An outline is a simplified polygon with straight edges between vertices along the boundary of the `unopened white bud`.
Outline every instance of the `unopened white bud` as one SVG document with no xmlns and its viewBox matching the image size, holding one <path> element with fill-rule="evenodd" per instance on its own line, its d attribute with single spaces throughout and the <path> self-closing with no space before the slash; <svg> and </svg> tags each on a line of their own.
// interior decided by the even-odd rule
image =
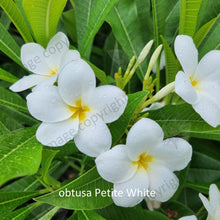
<svg viewBox="0 0 220 220">
<path fill-rule="evenodd" d="M 148 42 L 142 50 L 137 60 L 138 63 L 144 62 L 142 61 L 145 59 L 149 52 L 153 44 L 154 40 L 152 40 Z"/>
</svg>

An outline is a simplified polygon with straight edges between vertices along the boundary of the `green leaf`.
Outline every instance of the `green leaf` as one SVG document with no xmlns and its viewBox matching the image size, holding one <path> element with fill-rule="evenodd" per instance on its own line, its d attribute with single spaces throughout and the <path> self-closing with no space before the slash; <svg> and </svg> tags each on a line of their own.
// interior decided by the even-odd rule
<svg viewBox="0 0 220 220">
<path fill-rule="evenodd" d="M 214 18 L 210 21 L 201 27 L 196 33 L 194 37 L 194 42 L 197 48 L 198 47 L 199 47 L 202 42 L 206 37 L 208 33 L 209 33 L 213 26 L 216 22 L 218 20 L 219 16 L 216 16 L 218 17 Z"/>
<path fill-rule="evenodd" d="M 197 23 L 198 15 L 202 0 L 194 0 L 193 2 L 190 0 L 181 0 L 180 13 L 180 19 L 179 30 L 179 34 L 183 34 L 191 36 L 193 36 L 195 32 Z"/>
<path fill-rule="evenodd" d="M 170 137 L 174 136 L 179 135 L 201 138 L 215 140 L 220 140 L 220 127 L 219 125 L 216 129 L 206 123 L 193 109 L 190 104 L 182 104 L 180 105 L 168 105 L 158 110 L 154 110 L 150 111 L 149 118 L 150 118 L 158 122 L 162 128 L 165 134 L 165 137 Z"/>
<path fill-rule="evenodd" d="M 56 31 L 57 25 L 63 10 L 66 4 L 67 0 L 37 0 L 39 1 L 33 0 L 23 0 L 23 7 L 26 15 L 30 23 L 35 36 L 37 42 L 43 46 L 46 47 L 46 46 L 48 42 L 56 33 Z"/>
<path fill-rule="evenodd" d="M 12 37 L 1 23 L 0 24 L 0 50 L 4 53 L 10 58 L 18 64 L 22 66 L 19 55 L 20 55 L 20 49 L 19 47 Z"/>
<path fill-rule="evenodd" d="M 184 185 L 187 187 L 193 189 L 197 191 L 205 194 L 208 195 L 209 193 L 210 182 L 208 183 L 191 183 L 189 182 Z M 218 187 L 219 189 L 220 187 L 220 183 L 217 184 L 215 183 Z"/>
<path fill-rule="evenodd" d="M 5 12 L 2 12 L 0 20 L 0 23 L 4 26 L 7 31 L 9 27 L 10 27 L 11 21 L 10 19 Z"/>
<path fill-rule="evenodd" d="M 106 220 L 95 212 L 96 211 L 81 210 L 82 211 L 77 211 L 77 214 L 78 220 Z"/>
<path fill-rule="evenodd" d="M 53 205 L 59 207 L 67 209 L 86 210 L 99 209 L 111 205 L 112 201 L 111 197 L 106 196 L 106 197 L 102 196 L 99 194 L 95 196 L 96 189 L 105 190 L 111 190 L 112 184 L 102 179 L 97 172 L 95 167 L 86 173 L 75 180 L 74 180 L 55 191 L 46 195 L 36 198 L 35 200 Z M 76 197 L 76 191 L 79 193 L 85 193 L 85 195 L 81 194 L 81 196 Z M 75 194 L 73 193 L 74 196 L 71 195 L 72 190 L 75 190 Z M 68 193 L 65 195 L 63 194 Z"/>
<path fill-rule="evenodd" d="M 76 23 L 78 44 L 79 50 L 83 57 L 85 57 L 86 53 L 94 38 L 99 29 L 103 23 L 106 17 L 116 4 L 119 0 L 98 0 L 100 1 L 92 0 L 86 0 L 82 1 L 80 0 L 76 0 L 74 1 L 75 5 Z"/>
<path fill-rule="evenodd" d="M 54 159 L 55 155 L 60 151 L 58 151 L 47 149 L 43 149 L 42 153 L 41 170 L 43 181 L 47 184 L 51 185 L 56 188 L 60 186 L 60 183 L 49 175 L 48 171 L 53 159 Z"/>
<path fill-rule="evenodd" d="M 74 43 L 78 42 L 77 41 L 76 23 L 75 18 L 75 11 L 76 10 L 72 9 L 70 10 L 69 10 L 63 13 L 63 22 L 66 29 L 67 33 Z"/>
<path fill-rule="evenodd" d="M 202 57 L 211 50 L 215 49 L 219 49 L 220 47 L 220 40 L 219 36 L 220 28 L 220 16 L 218 16 L 218 18 L 215 22 L 211 27 L 211 28 L 204 39 L 201 43 L 198 49 L 199 51 L 199 60 Z"/>
<path fill-rule="evenodd" d="M 174 81 L 175 79 L 175 77 L 178 71 L 181 67 L 178 61 L 173 53 L 171 49 L 166 41 L 162 35 L 161 38 L 163 43 L 165 55 L 166 66 L 165 64 L 166 72 L 166 84 L 168 84 Z"/>
<path fill-rule="evenodd" d="M 118 5 L 112 11 L 107 18 L 107 22 L 111 25 L 113 33 L 115 37 L 129 58 L 130 59 L 134 56 L 137 58 L 139 54 L 147 42 L 143 41 L 143 36 L 140 24 L 138 17 L 135 1 L 129 0 L 120 0 Z M 138 69 L 138 75 L 141 80 L 143 80 L 145 74 L 142 66 L 141 65 Z M 146 62 L 142 65 L 146 66 Z"/>
<path fill-rule="evenodd" d="M 169 220 L 169 218 L 162 214 L 156 211 L 149 211 L 141 209 L 133 208 L 126 208 L 118 207 L 114 205 L 112 205 L 104 209 L 98 210 L 97 212 L 104 217 L 108 219 L 112 219 L 123 220 L 127 219 L 138 220 L 142 219 L 157 220 Z"/>
<path fill-rule="evenodd" d="M 28 201 L 35 196 L 36 196 L 40 193 L 38 192 L 0 192 L 0 213 L 3 214 L 9 212 L 22 204 L 23 204 Z"/>
<path fill-rule="evenodd" d="M 13 178 L 22 176 L 27 175 L 32 175 L 37 171 L 40 164 L 41 158 L 41 154 L 42 146 L 36 141 L 35 136 L 36 128 L 28 128 L 14 132 L 0 136 L 0 168 L 1 172 L 0 179 L 0 185 Z"/>
<path fill-rule="evenodd" d="M 9 131 L 5 125 L 0 121 L 0 135 L 8 133 Z"/>
<path fill-rule="evenodd" d="M 16 4 L 15 4 L 13 0 L 1 0 L 0 3 L 0 5 L 11 20 L 21 35 L 25 41 L 26 42 L 32 42 L 33 40 L 31 34 L 27 25 L 19 9 Z"/>
<path fill-rule="evenodd" d="M 0 69 L 0 80 L 2 80 L 13 83 L 17 81 L 19 79 L 10 73 L 1 68 Z"/>
<path fill-rule="evenodd" d="M 55 207 L 49 211 L 40 218 L 39 220 L 47 220 L 52 219 L 53 216 L 58 212 L 59 208 L 60 207 Z"/>
<path fill-rule="evenodd" d="M 18 95 L 5 89 L 0 87 L 0 105 L 2 105 L 4 106 L 13 108 L 19 111 L 28 112 L 26 105 L 26 103 L 24 99 L 23 99 Z"/>
<path fill-rule="evenodd" d="M 121 138 L 128 126 L 133 116 L 140 104 L 141 103 L 145 100 L 147 93 L 148 92 L 143 91 L 128 95 L 128 103 L 124 112 L 118 120 L 110 124 L 109 126 L 112 136 L 112 141 L 113 145 Z"/>
<path fill-rule="evenodd" d="M 141 0 L 135 0 L 136 5 L 137 9 L 138 16 L 142 32 L 143 32 L 143 38 L 145 42 L 147 42 L 153 39 L 153 22 L 151 14 L 151 4 L 150 0 L 145 1 Z"/>
</svg>

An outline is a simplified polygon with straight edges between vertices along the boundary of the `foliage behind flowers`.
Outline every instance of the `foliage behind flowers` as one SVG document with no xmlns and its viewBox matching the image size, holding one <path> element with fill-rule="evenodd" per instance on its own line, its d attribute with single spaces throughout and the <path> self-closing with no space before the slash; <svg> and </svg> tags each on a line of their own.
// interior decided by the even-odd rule
<svg viewBox="0 0 220 220">
<path fill-rule="evenodd" d="M 1 52 L 0 85 L 0 219 L 120 219 L 145 219 L 156 220 L 177 219 L 220 220 L 220 160 L 219 142 L 220 138 L 220 46 L 220 6 L 219 1 L 194 0 L 95 0 L 87 1 L 76 0 L 42 1 L 28 0 L 0 0 L 0 48 Z"/>
</svg>

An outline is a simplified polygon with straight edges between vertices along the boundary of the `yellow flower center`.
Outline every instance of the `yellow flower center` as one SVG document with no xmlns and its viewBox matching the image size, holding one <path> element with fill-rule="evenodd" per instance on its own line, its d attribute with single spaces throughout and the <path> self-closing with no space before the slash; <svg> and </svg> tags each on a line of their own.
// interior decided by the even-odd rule
<svg viewBox="0 0 220 220">
<path fill-rule="evenodd" d="M 79 117 L 79 119 L 80 121 L 85 120 L 86 116 L 86 112 L 90 111 L 90 108 L 87 106 L 82 106 L 82 103 L 80 98 L 79 100 L 75 102 L 75 106 L 69 106 L 70 111 L 73 113 L 72 118 L 74 119 L 78 117 Z"/>
<path fill-rule="evenodd" d="M 153 156 L 147 155 L 147 153 L 145 152 L 141 154 L 140 154 L 137 161 L 133 161 L 133 164 L 136 165 L 137 165 L 138 169 L 143 168 L 147 170 L 148 168 L 149 170 L 149 163 L 153 161 L 154 157 L 153 159 Z"/>
<path fill-rule="evenodd" d="M 193 78 L 192 76 L 188 77 L 190 78 L 191 85 L 195 88 L 198 89 L 198 80 Z"/>
<path fill-rule="evenodd" d="M 58 67 L 56 67 L 50 71 L 48 75 L 48 76 L 52 77 L 51 76 L 55 75 L 58 71 Z"/>
</svg>

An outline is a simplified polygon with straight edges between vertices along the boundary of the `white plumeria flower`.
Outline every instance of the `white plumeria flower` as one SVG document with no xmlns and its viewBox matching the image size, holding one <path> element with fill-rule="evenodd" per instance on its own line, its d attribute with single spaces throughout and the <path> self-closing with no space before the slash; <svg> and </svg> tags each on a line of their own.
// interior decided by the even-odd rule
<svg viewBox="0 0 220 220">
<path fill-rule="evenodd" d="M 175 83 L 175 90 L 178 95 L 188 103 L 191 104 L 195 111 L 209 124 L 214 127 L 220 124 L 220 101 L 219 97 L 220 87 L 220 50 L 213 50 L 208 53 L 198 62 L 198 52 L 195 46 L 191 37 L 184 35 L 178 35 L 175 41 L 175 52 L 177 57 L 181 64 L 184 71 L 179 71 L 176 76 Z"/>
<path fill-rule="evenodd" d="M 126 207 L 130 207 L 134 206 L 142 201 L 146 195 L 146 191 L 155 192 L 154 196 L 150 196 L 149 200 L 165 202 L 170 199 L 178 188 L 179 182 L 173 171 L 181 170 L 186 167 L 191 159 L 192 153 L 192 148 L 190 144 L 181 138 L 171 138 L 163 141 L 164 135 L 160 126 L 154 121 L 150 119 L 144 118 L 135 123 L 134 125 L 130 130 L 127 137 L 126 145 L 118 145 L 110 150 L 99 155 L 95 160 L 99 174 L 107 181 L 114 183 L 114 190 L 117 192 L 123 192 L 122 196 L 113 195 L 113 199 L 116 205 Z M 130 194 L 130 192 L 142 192 L 140 193 Z"/>
<path fill-rule="evenodd" d="M 190 216 L 186 216 L 179 219 L 180 220 L 197 220 L 196 216 L 194 215 Z"/>
<path fill-rule="evenodd" d="M 28 43 L 23 45 L 21 49 L 21 60 L 23 64 L 29 71 L 33 72 L 33 74 L 26 76 L 19 80 L 10 87 L 11 90 L 15 92 L 20 92 L 37 85 L 43 86 L 46 85 L 52 85 L 57 79 L 58 73 L 62 68 L 69 60 L 69 55 L 73 59 L 78 59 L 81 57 L 77 51 L 73 51 L 69 54 L 69 42 L 67 36 L 61 32 L 58 32 L 49 42 L 46 49 L 45 49 L 40 45 L 36 43 Z"/>
<path fill-rule="evenodd" d="M 79 150 L 87 155 L 96 157 L 101 153 L 107 150 L 111 147 L 111 134 L 106 124 L 117 120 L 122 114 L 127 104 L 127 97 L 122 90 L 115 86 L 108 85 L 102 86 L 96 88 L 96 81 L 94 73 L 90 66 L 86 62 L 81 59 L 79 59 L 69 63 L 64 67 L 59 75 L 58 82 L 58 87 L 54 86 L 47 86 L 35 91 L 27 96 L 27 103 L 30 113 L 37 119 L 43 122 L 39 127 L 36 134 L 38 141 L 47 146 L 62 146 L 70 140 L 74 138 L 75 143 Z"/>
<path fill-rule="evenodd" d="M 208 212 L 208 215 L 207 220 L 220 220 L 220 192 L 215 184 L 211 184 L 209 190 L 209 200 L 204 196 L 200 193 L 199 196 L 203 203 L 203 204 Z"/>
</svg>

